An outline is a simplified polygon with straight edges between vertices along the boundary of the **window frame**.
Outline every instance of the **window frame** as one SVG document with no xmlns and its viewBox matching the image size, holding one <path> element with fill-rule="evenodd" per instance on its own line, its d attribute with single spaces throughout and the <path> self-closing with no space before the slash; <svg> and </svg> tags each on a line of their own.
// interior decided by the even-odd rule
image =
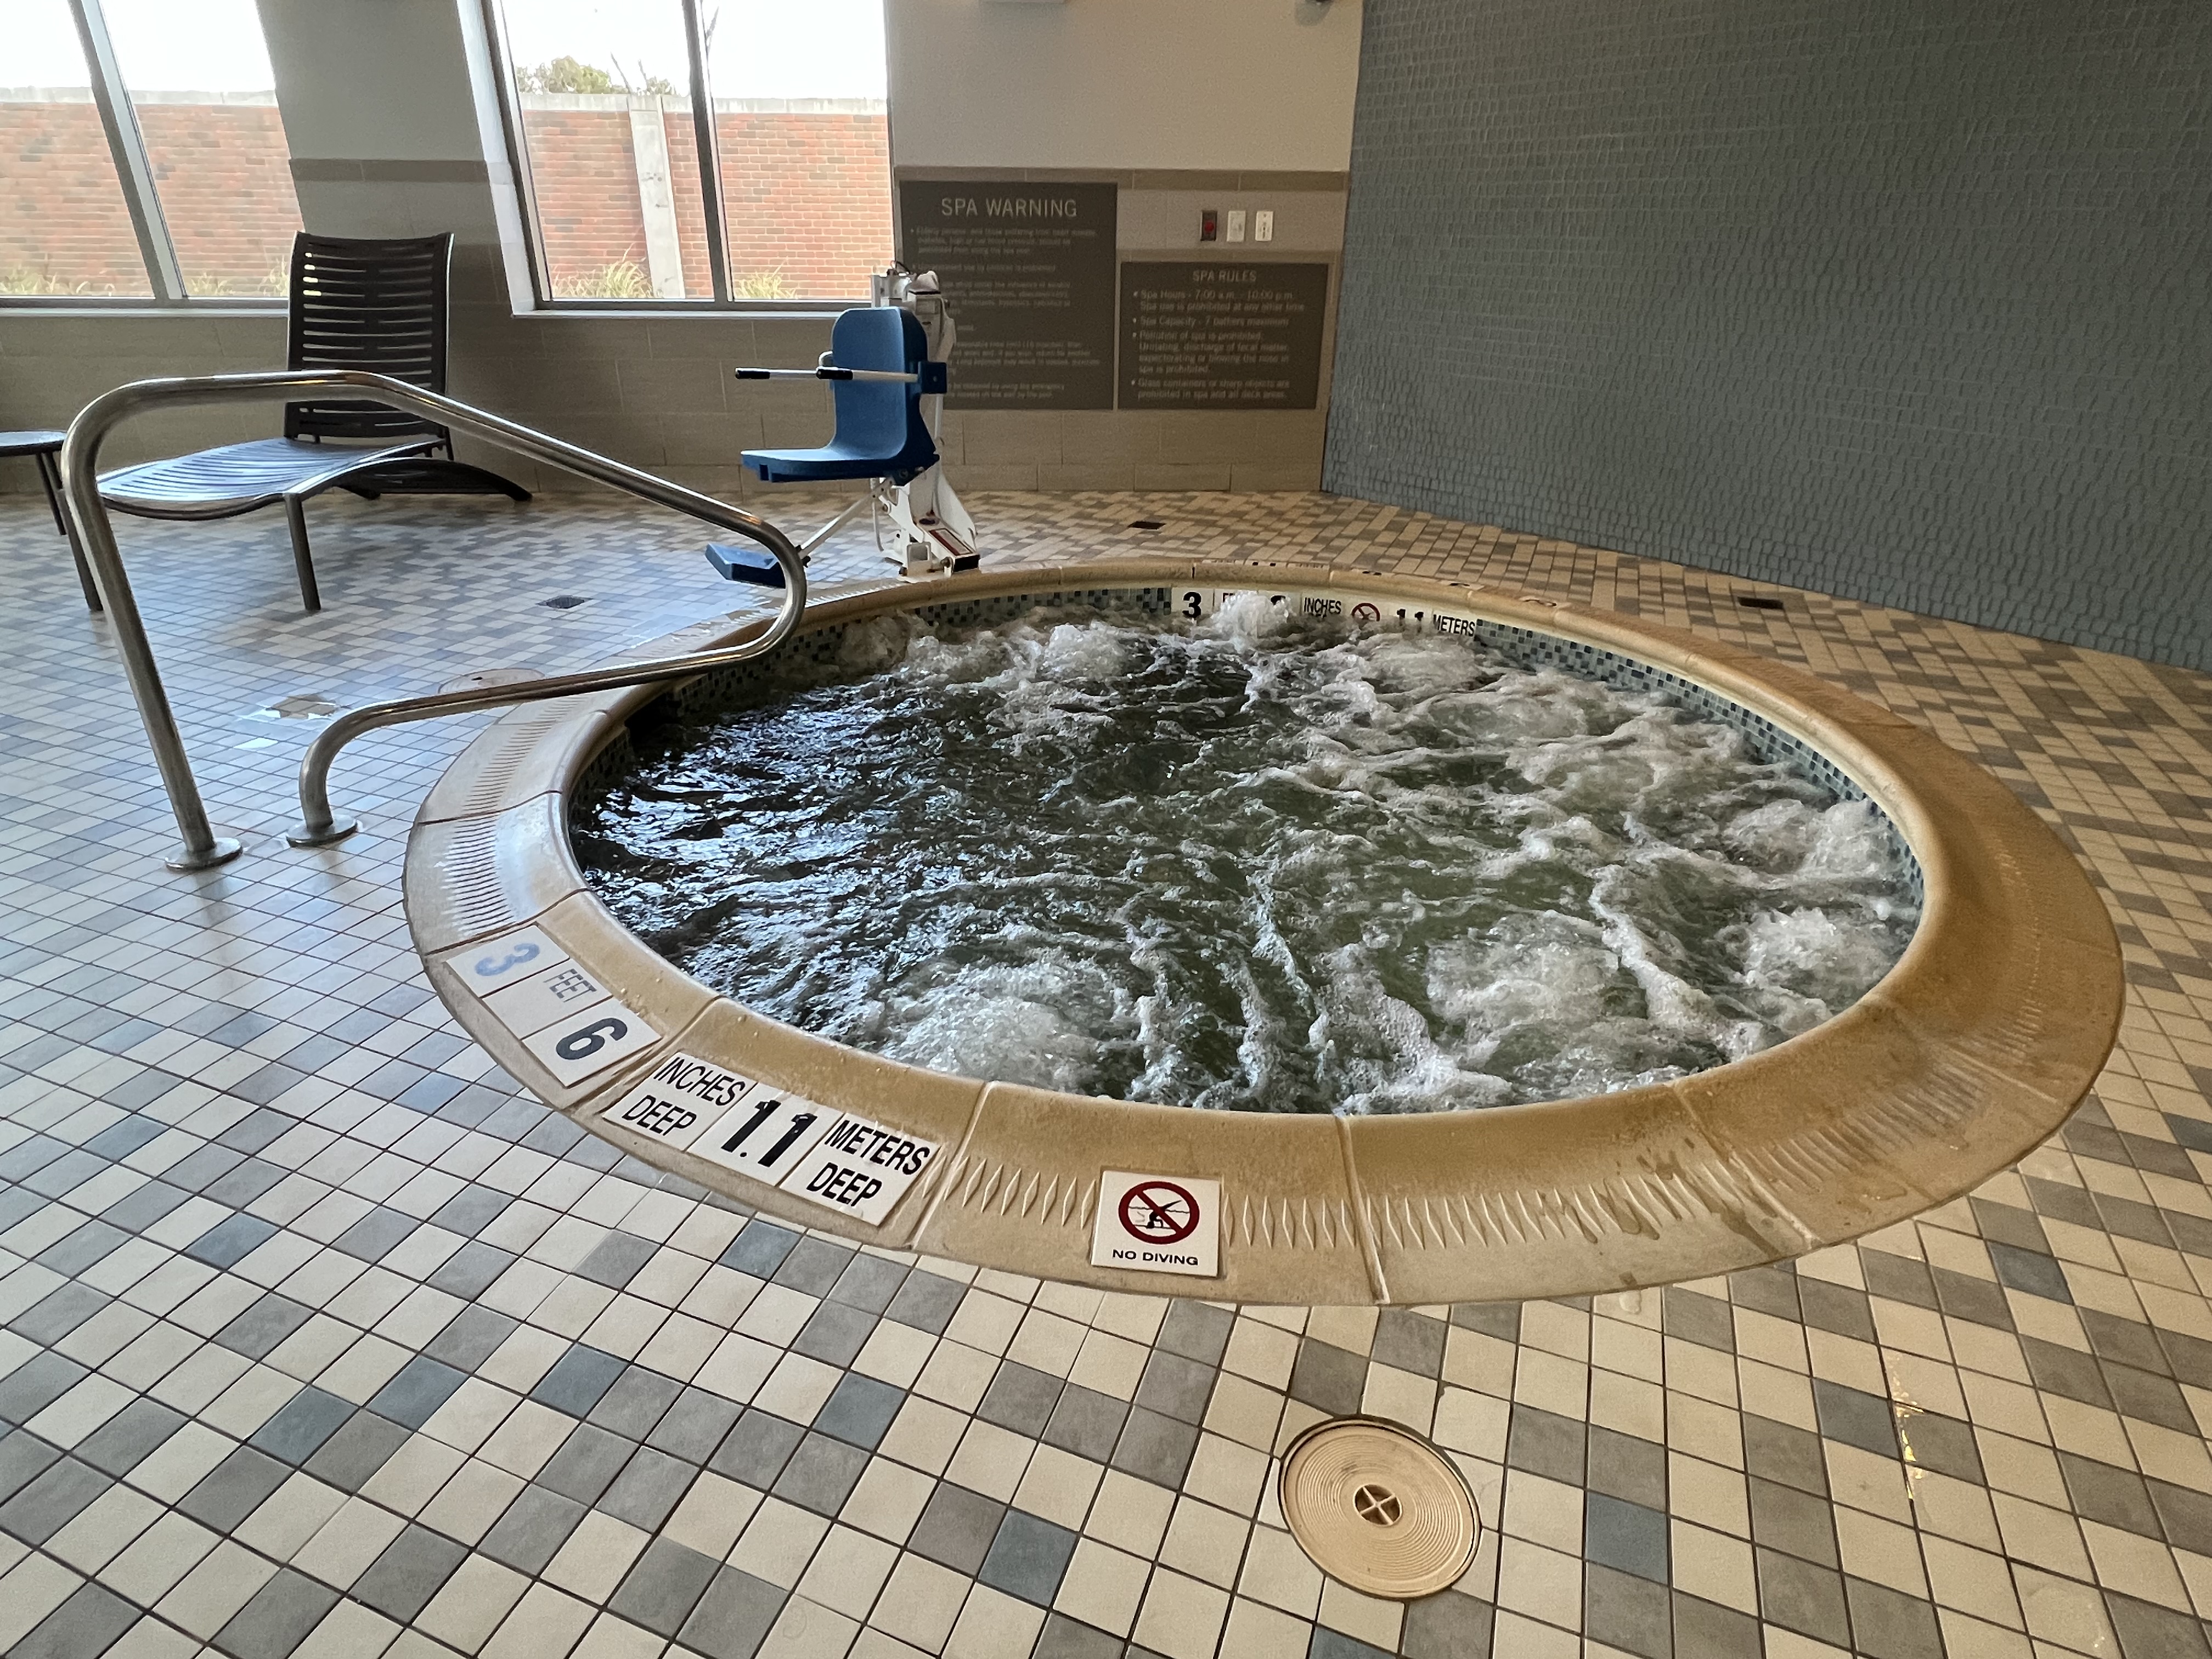
<svg viewBox="0 0 2212 1659">
<path fill-rule="evenodd" d="M 763 299 L 733 296 L 731 289 L 728 234 L 721 184 L 718 130 L 700 20 L 700 0 L 679 0 L 686 40 L 690 106 L 713 295 L 676 298 L 555 298 L 527 148 L 523 134 L 513 58 L 501 0 L 477 0 L 502 138 L 517 199 L 535 313 L 539 314 L 657 313 L 697 315 L 708 313 L 793 314 L 828 314 L 867 301 L 866 295 L 804 295 Z M 896 242 L 896 192 L 890 190 L 894 258 Z M 893 175 L 886 152 L 886 185 Z"/>
<path fill-rule="evenodd" d="M 288 303 L 283 295 L 194 295 L 188 291 L 160 198 L 144 137 L 109 33 L 101 0 L 65 0 L 77 31 L 93 98 L 151 292 L 144 295 L 0 295 L 0 308 L 61 311 L 210 310 L 255 313 L 282 312 Z"/>
</svg>

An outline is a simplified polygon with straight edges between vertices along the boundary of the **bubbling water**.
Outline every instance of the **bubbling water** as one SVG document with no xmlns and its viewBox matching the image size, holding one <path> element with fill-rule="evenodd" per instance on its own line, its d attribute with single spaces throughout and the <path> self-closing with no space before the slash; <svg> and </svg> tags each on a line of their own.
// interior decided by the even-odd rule
<svg viewBox="0 0 2212 1659">
<path fill-rule="evenodd" d="M 848 629 L 836 662 L 780 669 L 742 707 L 641 738 L 636 769 L 574 811 L 574 842 L 595 888 L 621 920 L 687 970 L 764 1013 L 890 1059 L 974 1076 L 1194 1108 L 1366 1113 L 1433 1111 L 1600 1093 L 1697 1072 L 1804 1031 L 1856 1000 L 1897 961 L 1917 920 L 1896 837 L 1873 809 L 1755 757 L 1734 726 L 1695 717 L 1666 697 L 1511 663 L 1467 641 L 1346 629 L 1292 617 L 1254 594 L 1199 623 L 1048 608 L 989 629 L 944 629 L 902 616 Z"/>
</svg>

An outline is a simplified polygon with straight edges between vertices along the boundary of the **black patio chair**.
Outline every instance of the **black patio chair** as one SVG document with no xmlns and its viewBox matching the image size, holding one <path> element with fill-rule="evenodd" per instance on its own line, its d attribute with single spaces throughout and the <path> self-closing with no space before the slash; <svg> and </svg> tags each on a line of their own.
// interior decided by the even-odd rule
<svg viewBox="0 0 2212 1659">
<path fill-rule="evenodd" d="M 246 441 L 112 471 L 101 477 L 102 498 L 116 511 L 147 518 L 191 520 L 224 519 L 281 502 L 286 513 L 303 605 L 310 613 L 321 608 L 304 518 L 305 501 L 333 488 L 373 500 L 386 493 L 502 494 L 525 502 L 530 493 L 505 477 L 453 459 L 452 435 L 442 425 L 368 401 L 332 400 L 287 404 L 283 437 Z M 287 367 L 293 369 L 349 368 L 374 370 L 440 393 L 446 388 L 448 283 L 453 234 L 391 241 L 317 236 L 296 234 L 290 266 Z"/>
<path fill-rule="evenodd" d="M 64 431 L 49 429 L 0 430 L 0 459 L 27 457 L 33 460 L 58 532 L 68 539 L 76 564 L 76 572 L 89 610 L 98 613 L 102 608 L 99 593 L 66 507 L 57 459 L 66 436 Z"/>
</svg>

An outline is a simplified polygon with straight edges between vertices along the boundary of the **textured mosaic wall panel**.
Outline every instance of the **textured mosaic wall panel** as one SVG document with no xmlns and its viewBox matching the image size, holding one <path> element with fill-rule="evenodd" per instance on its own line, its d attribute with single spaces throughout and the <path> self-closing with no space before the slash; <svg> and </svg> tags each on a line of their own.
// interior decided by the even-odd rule
<svg viewBox="0 0 2212 1659">
<path fill-rule="evenodd" d="M 2090 7 L 2059 0 L 1379 0 L 1367 8 L 1327 489 L 2193 666 L 2212 665 L 2208 410 L 2212 409 L 2211 9 L 2194 0 Z"/>
</svg>

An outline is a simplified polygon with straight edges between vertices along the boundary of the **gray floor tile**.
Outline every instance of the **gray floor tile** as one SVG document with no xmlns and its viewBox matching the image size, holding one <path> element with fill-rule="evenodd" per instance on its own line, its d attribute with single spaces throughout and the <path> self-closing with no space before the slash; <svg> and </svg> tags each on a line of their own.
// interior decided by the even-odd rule
<svg viewBox="0 0 2212 1659">
<path fill-rule="evenodd" d="M 652 1242 L 617 1230 L 600 1241 L 576 1268 L 578 1274 L 617 1290 L 623 1289 L 652 1257 L 656 1248 Z"/>
<path fill-rule="evenodd" d="M 1179 1487 L 1196 1446 L 1199 1431 L 1196 1425 L 1133 1406 L 1115 1448 L 1111 1467 L 1171 1489 Z"/>
<path fill-rule="evenodd" d="M 410 1622 L 432 1598 L 468 1554 L 461 1546 L 426 1528 L 410 1523 L 385 1550 L 349 1589 L 350 1595 L 401 1623 Z"/>
<path fill-rule="evenodd" d="M 719 1258 L 720 1264 L 763 1280 L 771 1279 L 799 1241 L 799 1234 L 763 1220 L 750 1221 Z"/>
<path fill-rule="evenodd" d="M 537 1479 L 546 1486 L 587 1505 L 595 1504 L 629 1462 L 635 1449 L 634 1443 L 587 1423 L 574 1430 L 540 1471 Z"/>
<path fill-rule="evenodd" d="M 186 1422 L 184 1415 L 149 1398 L 141 1397 L 132 1401 L 74 1449 L 76 1456 L 112 1475 L 123 1477 Z"/>
<path fill-rule="evenodd" d="M 526 1485 L 485 1535 L 479 1547 L 483 1553 L 522 1572 L 534 1575 L 543 1571 L 588 1511 L 586 1504 L 538 1484 Z"/>
<path fill-rule="evenodd" d="M 357 1492 L 409 1438 L 408 1431 L 370 1410 L 356 1411 L 324 1442 L 305 1465 L 306 1472 L 319 1480 L 348 1492 Z"/>
<path fill-rule="evenodd" d="M 1850 1640 L 1849 1616 L 1841 1573 L 1770 1549 L 1758 1548 L 1754 1552 L 1762 1617 L 1768 1621 L 1836 1646 L 1848 1647 Z"/>
<path fill-rule="evenodd" d="M 1823 1436 L 1883 1455 L 1896 1456 L 1898 1452 L 1893 1419 L 1888 1401 L 1822 1379 L 1814 1379 L 1815 1406 Z"/>
<path fill-rule="evenodd" d="M 355 1413 L 355 1407 L 345 1400 L 312 1387 L 302 1389 L 251 1437 L 249 1445 L 293 1465 L 303 1463 Z"/>
<path fill-rule="evenodd" d="M 1078 1534 L 1019 1510 L 1008 1510 L 1003 1518 L 978 1574 L 982 1583 L 1041 1607 L 1051 1607 L 1076 1545 Z"/>
<path fill-rule="evenodd" d="M 1587 1638 L 1644 1659 L 1674 1659 L 1674 1635 L 1670 1595 L 1664 1583 L 1619 1571 L 1594 1561 L 1585 1568 L 1583 1628 Z"/>
<path fill-rule="evenodd" d="M 886 1310 L 910 1271 L 902 1264 L 874 1256 L 857 1254 L 847 1265 L 829 1293 L 829 1299 L 879 1315 Z"/>
<path fill-rule="evenodd" d="M 1288 1390 L 1291 1397 L 1332 1417 L 1358 1413 L 1364 1389 L 1366 1364 L 1360 1356 L 1308 1337 L 1299 1342 Z"/>
<path fill-rule="evenodd" d="M 971 1577 L 977 1571 L 993 1544 L 1007 1506 L 949 1482 L 940 1482 L 927 1504 L 907 1544 L 915 1553 Z"/>
<path fill-rule="evenodd" d="M 88 1375 L 88 1369 L 59 1354 L 48 1352 L 34 1355 L 0 1381 L 0 1419 L 16 1424 L 25 1423 Z"/>
<path fill-rule="evenodd" d="M 262 1297 L 219 1331 L 214 1340 L 234 1351 L 257 1359 L 264 1358 L 309 1319 L 312 1310 L 272 1291 Z"/>
<path fill-rule="evenodd" d="M 586 1419 L 626 1437 L 646 1441 L 681 1390 L 683 1385 L 644 1366 L 633 1364 L 624 1370 L 592 1407 Z"/>
<path fill-rule="evenodd" d="M 1403 1309 L 1384 1309 L 1379 1313 L 1371 1357 L 1376 1362 L 1425 1376 L 1436 1377 L 1441 1376 L 1448 1326 L 1444 1321 Z"/>
<path fill-rule="evenodd" d="M 609 1611 L 665 1637 L 675 1638 L 720 1569 L 719 1562 L 664 1537 L 649 1545 L 608 1603 Z"/>
<path fill-rule="evenodd" d="M 532 1390 L 531 1399 L 580 1419 L 586 1417 L 624 1370 L 626 1363 L 615 1355 L 579 1344 L 569 1348 Z"/>
<path fill-rule="evenodd" d="M 898 1322 L 940 1335 L 945 1330 L 964 1293 L 964 1287 L 954 1281 L 918 1269 L 907 1276 L 886 1309 L 885 1316 Z"/>
<path fill-rule="evenodd" d="M 698 1473 L 696 1467 L 650 1448 L 640 1448 L 606 1491 L 593 1505 L 646 1531 L 654 1530 L 665 1520 Z"/>
<path fill-rule="evenodd" d="M 424 1355 L 418 1355 L 407 1363 L 368 1402 L 369 1410 L 407 1429 L 419 1429 L 467 1378 L 462 1371 Z"/>
<path fill-rule="evenodd" d="M 686 1462 L 703 1464 L 713 1455 L 742 1413 L 742 1407 L 720 1395 L 699 1388 L 684 1389 L 647 1437 L 650 1444 Z"/>
<path fill-rule="evenodd" d="M 1156 1351 L 1147 1361 L 1135 1396 L 1134 1406 L 1193 1424 L 1202 1423 L 1218 1373 L 1214 1368 L 1170 1352 Z"/>
<path fill-rule="evenodd" d="M 1448 1591 L 1410 1602 L 1406 1606 L 1400 1649 L 1407 1659 L 1491 1659 L 1494 1609 L 1490 1602 L 1455 1591 Z"/>
<path fill-rule="evenodd" d="M 85 1659 L 106 1652 L 140 1617 L 138 1610 L 100 1584 L 86 1582 L 9 1650 L 9 1659 Z"/>
<path fill-rule="evenodd" d="M 1584 1424 L 1530 1407 L 1516 1405 L 1510 1411 L 1506 1455 L 1507 1465 L 1579 1486 L 1585 1479 L 1586 1431 Z"/>
<path fill-rule="evenodd" d="M 1126 1644 L 1118 1637 L 1055 1613 L 1048 1614 L 1034 1648 L 1031 1659 L 1122 1659 Z"/>
<path fill-rule="evenodd" d="M 773 1488 L 775 1496 L 830 1517 L 838 1514 L 865 1468 L 869 1458 L 864 1449 L 819 1433 L 809 1433 L 792 1455 Z"/>
<path fill-rule="evenodd" d="M 1064 1387 L 1061 1379 L 1010 1360 L 1001 1361 L 975 1413 L 988 1422 L 1033 1438 L 1040 1434 L 1050 1419 Z"/>
<path fill-rule="evenodd" d="M 775 1586 L 730 1566 L 721 1568 L 692 1612 L 678 1637 L 681 1645 L 713 1659 L 752 1659 L 782 1608 L 787 1594 Z"/>
<path fill-rule="evenodd" d="M 1857 1650 L 1873 1659 L 1943 1659 L 1944 1646 L 1935 1607 L 1928 1602 L 1855 1577 L 1845 1579 L 1854 1639 Z"/>
<path fill-rule="evenodd" d="M 875 1328 L 877 1316 L 839 1303 L 825 1301 L 816 1309 L 792 1345 L 793 1351 L 841 1368 L 850 1364 Z"/>
<path fill-rule="evenodd" d="M 251 1447 L 242 1446 L 233 1451 L 192 1489 L 177 1506 L 185 1513 L 218 1532 L 229 1533 L 287 1479 L 291 1472 L 283 1463 Z"/>
<path fill-rule="evenodd" d="M 333 1590 L 290 1569 L 282 1569 L 217 1632 L 214 1645 L 234 1659 L 286 1659 L 339 1599 Z"/>
<path fill-rule="evenodd" d="M 1585 1555 L 1589 1561 L 1662 1584 L 1669 1580 L 1668 1529 L 1665 1510 L 1627 1502 L 1593 1491 L 1585 1498 Z"/>
<path fill-rule="evenodd" d="M 708 1466 L 716 1473 L 764 1492 L 772 1487 L 805 1432 L 796 1425 L 763 1411 L 746 1411 L 732 1429 Z"/>
<path fill-rule="evenodd" d="M 1128 1414 L 1128 1406 L 1114 1397 L 1071 1383 L 1062 1389 L 1043 1436 L 1046 1443 L 1099 1463 L 1105 1463 L 1112 1455 Z"/>
<path fill-rule="evenodd" d="M 814 1429 L 857 1447 L 872 1449 L 878 1445 L 908 1395 L 885 1382 L 854 1372 L 843 1376 L 814 1421 Z M 1043 1426 L 1041 1419 L 1034 1428 L 1018 1431 L 1033 1436 Z"/>
<path fill-rule="evenodd" d="M 1211 1367 L 1218 1367 L 1233 1326 L 1235 1317 L 1228 1311 L 1200 1302 L 1178 1301 L 1172 1304 L 1163 1322 L 1157 1346 Z M 1442 1340 L 1440 1326 L 1437 1344 L 1440 1358 Z"/>
<path fill-rule="evenodd" d="M 0 1529 L 29 1544 L 41 1545 L 112 1485 L 112 1480 L 88 1465 L 70 1458 L 52 1463 L 31 1479 L 0 1507 Z"/>
<path fill-rule="evenodd" d="M 277 1231 L 274 1224 L 258 1217 L 238 1212 L 214 1226 L 185 1249 L 185 1255 L 217 1268 L 228 1268 Z"/>
</svg>

